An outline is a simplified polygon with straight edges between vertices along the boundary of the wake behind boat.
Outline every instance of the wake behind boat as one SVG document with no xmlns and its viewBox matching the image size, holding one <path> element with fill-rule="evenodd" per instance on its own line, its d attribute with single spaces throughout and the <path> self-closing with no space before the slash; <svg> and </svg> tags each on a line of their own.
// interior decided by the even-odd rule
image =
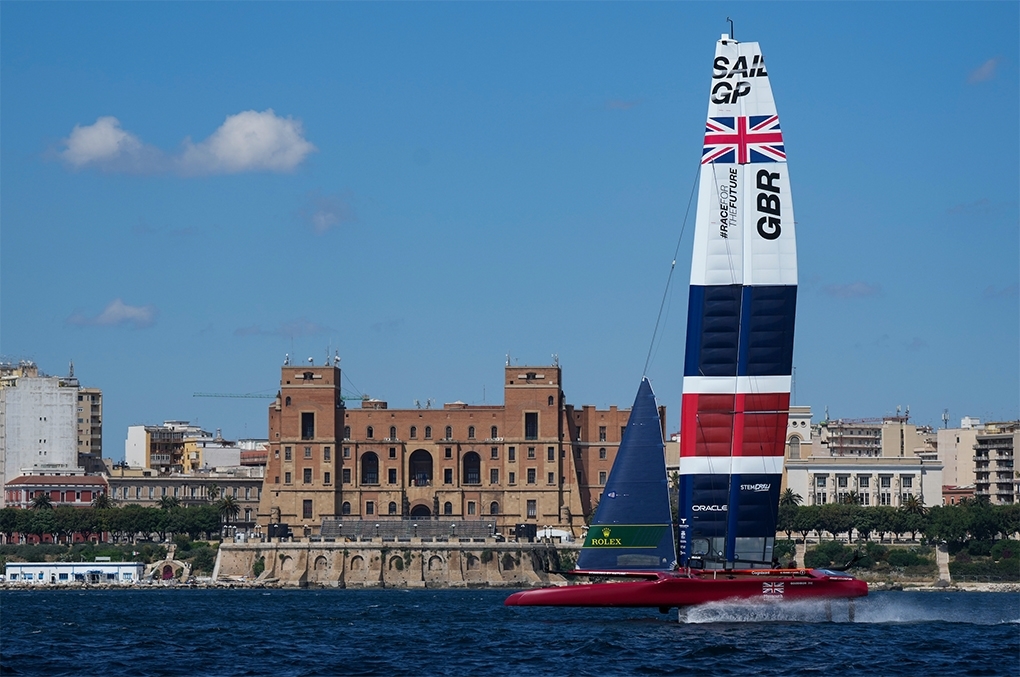
<svg viewBox="0 0 1020 677">
<path fill-rule="evenodd" d="M 774 546 L 790 399 L 797 278 L 795 231 L 784 141 L 762 53 L 757 43 L 740 43 L 723 34 L 716 47 L 701 170 L 689 298 L 680 431 L 679 507 L 675 524 L 669 505 L 662 426 L 649 382 L 643 378 L 609 478 L 572 575 L 609 576 L 619 582 L 581 584 L 522 591 L 508 597 L 506 605 L 658 607 L 662 610 L 729 599 L 769 598 L 784 600 L 851 598 L 867 595 L 867 584 L 841 571 L 777 568 Z"/>
</svg>

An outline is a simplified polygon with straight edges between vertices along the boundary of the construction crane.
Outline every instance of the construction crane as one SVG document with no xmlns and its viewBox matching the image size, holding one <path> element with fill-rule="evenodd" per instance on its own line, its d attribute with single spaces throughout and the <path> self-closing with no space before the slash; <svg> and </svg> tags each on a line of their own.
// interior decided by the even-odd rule
<svg viewBox="0 0 1020 677">
<path fill-rule="evenodd" d="M 192 397 L 232 398 L 270 399 L 275 399 L 276 394 L 234 393 L 213 393 L 195 392 Z M 359 401 L 368 399 L 367 395 L 342 395 L 342 400 L 355 400 Z"/>
</svg>

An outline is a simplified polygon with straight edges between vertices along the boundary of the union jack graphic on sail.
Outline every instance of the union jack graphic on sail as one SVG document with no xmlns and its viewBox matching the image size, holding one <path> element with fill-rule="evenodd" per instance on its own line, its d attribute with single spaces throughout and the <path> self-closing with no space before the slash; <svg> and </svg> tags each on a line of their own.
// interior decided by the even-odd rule
<svg viewBox="0 0 1020 677">
<path fill-rule="evenodd" d="M 773 583 L 767 582 L 763 582 L 762 593 L 764 595 L 784 595 L 784 582 L 779 582 Z"/>
<path fill-rule="evenodd" d="M 786 162 L 786 157 L 778 115 L 760 115 L 744 117 L 712 117 L 707 120 L 703 152 L 702 164 L 718 162 L 744 164 L 762 162 Z"/>
</svg>

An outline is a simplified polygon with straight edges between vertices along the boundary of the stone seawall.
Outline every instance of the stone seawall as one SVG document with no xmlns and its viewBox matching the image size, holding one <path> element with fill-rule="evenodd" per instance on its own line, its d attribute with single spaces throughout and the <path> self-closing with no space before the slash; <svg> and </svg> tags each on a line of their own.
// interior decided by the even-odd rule
<svg viewBox="0 0 1020 677">
<path fill-rule="evenodd" d="M 565 582 L 562 576 L 547 571 L 573 568 L 581 544 L 520 543 L 489 540 L 482 542 L 434 542 L 415 539 L 409 542 L 375 541 L 343 542 L 300 541 L 296 542 L 231 543 L 220 545 L 213 576 L 214 581 L 253 580 L 256 560 L 263 559 L 264 569 L 257 579 L 286 586 L 430 588 L 465 587 L 496 587 L 517 588 L 539 586 Z"/>
</svg>

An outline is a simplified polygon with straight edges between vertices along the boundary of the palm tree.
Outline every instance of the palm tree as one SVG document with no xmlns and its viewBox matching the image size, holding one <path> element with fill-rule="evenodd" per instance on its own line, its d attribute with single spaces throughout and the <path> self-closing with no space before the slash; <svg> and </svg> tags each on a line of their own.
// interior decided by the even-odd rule
<svg viewBox="0 0 1020 677">
<path fill-rule="evenodd" d="M 788 488 L 781 493 L 779 504 L 782 506 L 788 505 L 797 506 L 801 504 L 803 500 L 802 496 L 796 493 L 792 489 Z"/>
<path fill-rule="evenodd" d="M 863 498 L 856 490 L 852 490 L 845 494 L 842 502 L 847 505 L 861 505 L 863 502 Z"/>
<path fill-rule="evenodd" d="M 220 494 L 220 489 L 217 484 L 214 483 L 207 486 L 207 496 L 209 501 L 212 502 L 218 498 Z"/>
<path fill-rule="evenodd" d="M 225 496 L 217 503 L 217 508 L 220 516 L 228 526 L 232 518 L 236 518 L 240 511 L 240 506 L 235 498 L 231 496 Z"/>
<path fill-rule="evenodd" d="M 158 500 L 159 508 L 166 511 L 169 511 L 180 506 L 180 502 L 178 498 L 173 496 L 163 496 Z"/>
<path fill-rule="evenodd" d="M 52 509 L 53 507 L 49 494 L 41 491 L 39 491 L 32 500 L 32 509 Z"/>
<path fill-rule="evenodd" d="M 114 507 L 111 500 L 106 492 L 102 492 L 95 495 L 91 503 L 92 507 L 96 509 L 108 509 Z"/>
<path fill-rule="evenodd" d="M 905 502 L 902 504 L 901 509 L 908 514 L 925 515 L 927 510 L 922 499 L 920 499 L 912 494 L 910 494 Z"/>
</svg>

